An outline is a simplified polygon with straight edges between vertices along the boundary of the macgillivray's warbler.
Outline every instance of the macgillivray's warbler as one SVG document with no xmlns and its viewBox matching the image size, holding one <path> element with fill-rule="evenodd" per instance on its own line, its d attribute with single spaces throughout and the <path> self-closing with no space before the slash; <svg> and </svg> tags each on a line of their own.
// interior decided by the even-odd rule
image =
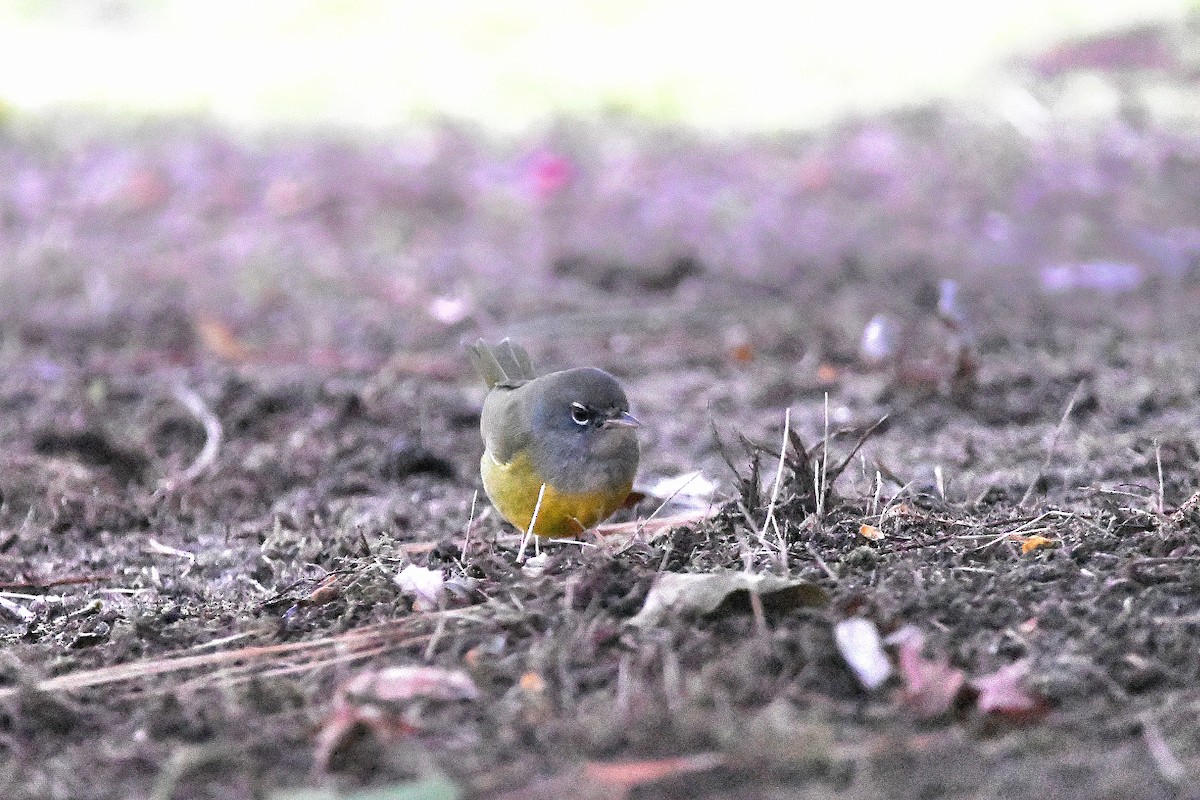
<svg viewBox="0 0 1200 800">
<path fill-rule="evenodd" d="M 523 532 L 529 530 L 541 537 L 575 537 L 610 516 L 629 497 L 639 460 L 639 446 L 635 430 L 640 424 L 630 413 L 626 394 L 613 375 L 597 368 L 574 368 L 536 377 L 526 349 L 505 339 L 492 348 L 481 339 L 466 349 L 472 364 L 489 389 L 483 404 L 480 427 L 485 446 L 480 466 L 485 492 L 502 517 Z"/>
</svg>

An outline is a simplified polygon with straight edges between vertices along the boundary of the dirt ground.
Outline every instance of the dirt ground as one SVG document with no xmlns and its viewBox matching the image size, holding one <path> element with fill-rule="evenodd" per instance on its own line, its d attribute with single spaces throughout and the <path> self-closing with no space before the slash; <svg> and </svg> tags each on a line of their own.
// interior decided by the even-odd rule
<svg viewBox="0 0 1200 800">
<path fill-rule="evenodd" d="M 622 121 L 563 123 L 528 140 L 504 141 L 444 123 L 389 141 L 313 133 L 249 139 L 186 123 L 90 129 L 73 120 L 8 126 L 0 135 L 0 707 L 0 796 L 7 798 L 226 798 L 375 797 L 1200 798 L 1200 509 L 1186 502 L 1200 486 L 1200 125 L 1153 112 L 1123 77 L 1111 113 L 1078 117 L 1065 78 L 1051 75 L 1032 84 L 1047 114 L 1038 130 L 964 107 L 931 106 L 802 135 L 716 138 Z M 519 562 L 520 537 L 477 501 L 481 388 L 460 353 L 463 342 L 509 335 L 526 344 L 542 368 L 597 364 L 621 378 L 643 423 L 640 487 L 650 494 L 622 518 L 690 514 L 690 521 L 545 546 L 538 560 Z M 664 574 L 742 572 L 803 579 L 802 591 L 731 595 L 713 611 L 673 607 L 646 626 L 632 622 Z M 890 362 L 871 370 L 858 353 L 864 325 L 883 312 L 897 320 Z M 884 683 L 868 690 L 846 658 L 860 652 L 892 667 Z M 699 470 L 716 488 L 664 500 L 664 480 Z M 397 582 L 409 565 L 440 571 L 432 598 Z M 866 619 L 867 642 L 840 648 L 835 632 Z M 938 293 L 947 278 L 961 288 L 957 302 Z"/>
</svg>

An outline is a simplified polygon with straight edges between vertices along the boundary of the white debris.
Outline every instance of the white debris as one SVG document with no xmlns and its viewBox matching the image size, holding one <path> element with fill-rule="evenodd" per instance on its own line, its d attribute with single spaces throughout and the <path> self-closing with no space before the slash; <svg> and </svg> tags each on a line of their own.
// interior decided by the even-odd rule
<svg viewBox="0 0 1200 800">
<path fill-rule="evenodd" d="M 840 654 L 854 672 L 862 685 L 868 690 L 876 690 L 891 676 L 892 666 L 885 652 L 877 629 L 874 623 L 861 617 L 852 617 L 836 624 L 834 628 L 835 643 Z"/>
<path fill-rule="evenodd" d="M 412 599 L 414 610 L 421 611 L 437 610 L 445 596 L 445 580 L 441 571 L 409 564 L 393 579 L 404 594 Z"/>
</svg>

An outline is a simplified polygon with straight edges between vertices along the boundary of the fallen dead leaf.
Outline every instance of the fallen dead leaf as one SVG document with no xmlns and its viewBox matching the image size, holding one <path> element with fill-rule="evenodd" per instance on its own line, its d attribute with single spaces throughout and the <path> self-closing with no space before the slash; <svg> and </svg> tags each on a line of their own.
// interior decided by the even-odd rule
<svg viewBox="0 0 1200 800">
<path fill-rule="evenodd" d="M 200 339 L 206 349 L 212 354 L 224 359 L 237 363 L 249 362 L 251 355 L 250 349 L 241 341 L 237 337 L 230 326 L 226 323 L 214 317 L 205 316 L 197 320 L 195 324 Z"/>
<path fill-rule="evenodd" d="M 701 615 L 711 614 L 726 606 L 744 605 L 748 610 L 750 593 L 758 594 L 766 610 L 782 610 L 825 605 L 829 600 L 825 591 L 815 584 L 799 579 L 742 572 L 723 572 L 719 573 L 665 573 L 659 575 L 647 596 L 642 608 L 628 623 L 639 628 L 652 628 L 669 615 L 689 612 Z"/>
<path fill-rule="evenodd" d="M 584 776 L 589 780 L 619 788 L 623 793 L 635 787 L 683 773 L 703 771 L 715 768 L 723 762 L 722 754 L 707 752 L 692 755 L 669 758 L 613 762 L 588 762 L 584 768 Z"/>
<path fill-rule="evenodd" d="M 361 672 L 342 685 L 333 702 L 330 711 L 317 734 L 314 749 L 314 761 L 323 772 L 336 769 L 347 750 L 351 750 L 365 738 L 371 737 L 385 744 L 412 734 L 420 728 L 418 722 L 404 706 L 403 702 L 418 699 L 445 701 L 472 700 L 478 698 L 478 690 L 467 672 L 433 667 L 405 665 Z"/>
<path fill-rule="evenodd" d="M 989 714 L 1000 715 L 1016 721 L 1031 721 L 1044 715 L 1049 709 L 1048 702 L 1042 697 L 1028 690 L 1023 684 L 1029 673 L 1029 662 L 1023 660 L 1004 666 L 992 673 L 971 680 L 969 685 L 977 691 L 976 704 L 980 711 Z"/>
<path fill-rule="evenodd" d="M 1021 543 L 1020 548 L 1022 554 L 1026 554 L 1035 550 L 1054 546 L 1057 541 L 1040 535 L 1033 535 L 1026 537 L 1020 537 L 1016 540 Z"/>
<path fill-rule="evenodd" d="M 326 604 L 339 598 L 343 592 L 340 583 L 341 576 L 334 573 L 326 576 L 313 589 L 308 595 L 300 600 L 298 604 L 308 606 Z"/>
<path fill-rule="evenodd" d="M 521 704 L 521 716 L 525 723 L 534 727 L 546 723 L 550 718 L 553 712 L 552 699 L 548 696 L 546 680 L 539 673 L 532 671 L 526 671 L 520 678 L 516 687 L 519 700 Z"/>
<path fill-rule="evenodd" d="M 823 363 L 818 366 L 816 374 L 818 382 L 823 385 L 829 385 L 838 381 L 841 377 L 841 371 L 835 366 L 827 363 Z"/>
<path fill-rule="evenodd" d="M 545 680 L 536 672 L 529 671 L 522 674 L 519 683 L 520 689 L 528 694 L 541 694 L 545 692 L 546 687 Z"/>
<path fill-rule="evenodd" d="M 521 571 L 524 576 L 531 578 L 540 577 L 545 571 L 546 567 L 549 562 L 549 552 L 544 552 L 538 555 L 528 558 L 522 566 Z"/>
<path fill-rule="evenodd" d="M 421 697 L 437 700 L 465 700 L 478 698 L 478 690 L 470 676 L 466 672 L 435 667 L 403 665 L 361 672 L 342 686 L 342 692 L 345 696 L 360 700 L 393 702 Z"/>
<path fill-rule="evenodd" d="M 729 349 L 729 356 L 732 361 L 739 363 L 747 363 L 754 360 L 754 348 L 748 343 L 739 343 L 732 345 Z"/>
<path fill-rule="evenodd" d="M 921 719 L 932 719 L 948 713 L 953 707 L 965 683 L 965 673 L 951 666 L 947 656 L 927 660 L 922 654 L 924 635 L 914 627 L 905 627 L 905 635 L 901 637 L 897 656 L 899 671 L 903 684 L 900 695 L 901 701 Z"/>
<path fill-rule="evenodd" d="M 874 525 L 864 523 L 860 525 L 859 532 L 861 536 L 871 541 L 878 541 L 882 539 L 884 535 L 880 528 Z"/>
<path fill-rule="evenodd" d="M 904 502 L 900 502 L 893 505 L 885 510 L 881 517 L 887 517 L 891 516 L 900 517 L 919 517 L 920 515 L 912 506 Z"/>
<path fill-rule="evenodd" d="M 432 299 L 427 310 L 430 316 L 445 325 L 452 326 L 457 324 L 465 319 L 473 313 L 473 308 L 470 297 L 465 295 L 457 296 L 439 296 Z"/>
</svg>

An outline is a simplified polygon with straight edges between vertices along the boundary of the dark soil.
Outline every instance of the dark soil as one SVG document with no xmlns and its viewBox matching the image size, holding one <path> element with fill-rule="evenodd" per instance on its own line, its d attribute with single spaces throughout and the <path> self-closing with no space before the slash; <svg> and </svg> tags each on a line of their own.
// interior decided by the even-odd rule
<svg viewBox="0 0 1200 800">
<path fill-rule="evenodd" d="M 1156 117 L 1131 104 L 1104 119 L 1053 118 L 1040 138 L 950 108 L 926 108 L 804 136 L 718 140 L 624 123 L 562 125 L 533 140 L 500 143 L 449 125 L 388 143 L 315 137 L 249 142 L 184 126 L 89 134 L 62 125 L 10 129 L 0 137 L 0 590 L 0 796 L 7 798 L 244 798 L 298 786 L 361 787 L 443 774 L 469 797 L 731 797 L 1164 798 L 1200 796 L 1200 512 L 1186 502 L 1200 484 L 1200 130 Z M 519 338 L 545 369 L 593 363 L 621 377 L 644 424 L 642 485 L 698 469 L 719 485 L 710 516 L 664 532 L 591 545 L 547 544 L 541 572 L 517 563 L 518 537 L 480 504 L 469 542 L 464 540 L 476 488 L 481 390 L 460 349 L 477 336 Z M 924 656 L 977 680 L 1015 662 L 1027 670 L 1012 700 L 986 712 L 969 686 L 930 719 L 919 713 L 903 670 L 877 691 L 864 690 L 834 645 L 834 624 L 865 616 L 884 634 L 912 625 L 924 633 Z M 712 615 L 675 613 L 648 630 L 628 626 L 660 573 L 722 570 L 794 575 L 823 587 L 826 606 L 727 605 Z M 337 693 L 356 674 L 400 663 L 467 670 L 479 697 L 373 705 L 381 715 L 340 729 L 344 715 L 369 713 Z M 790 448 L 772 509 L 785 407 L 798 443 L 839 460 L 885 414 L 820 505 L 813 490 L 812 461 Z M 978 370 L 955 379 L 951 330 L 932 311 L 938 280 L 959 281 Z M 885 310 L 902 320 L 902 366 L 871 372 L 856 357 L 863 325 Z M 442 570 L 452 588 L 441 609 L 416 608 L 394 579 L 408 563 Z M 655 781 L 629 778 L 640 761 L 681 765 Z M 1094 288 L 1061 289 L 1040 270 L 1056 266 Z M 647 517 L 659 503 L 650 497 L 629 514 Z"/>
</svg>

